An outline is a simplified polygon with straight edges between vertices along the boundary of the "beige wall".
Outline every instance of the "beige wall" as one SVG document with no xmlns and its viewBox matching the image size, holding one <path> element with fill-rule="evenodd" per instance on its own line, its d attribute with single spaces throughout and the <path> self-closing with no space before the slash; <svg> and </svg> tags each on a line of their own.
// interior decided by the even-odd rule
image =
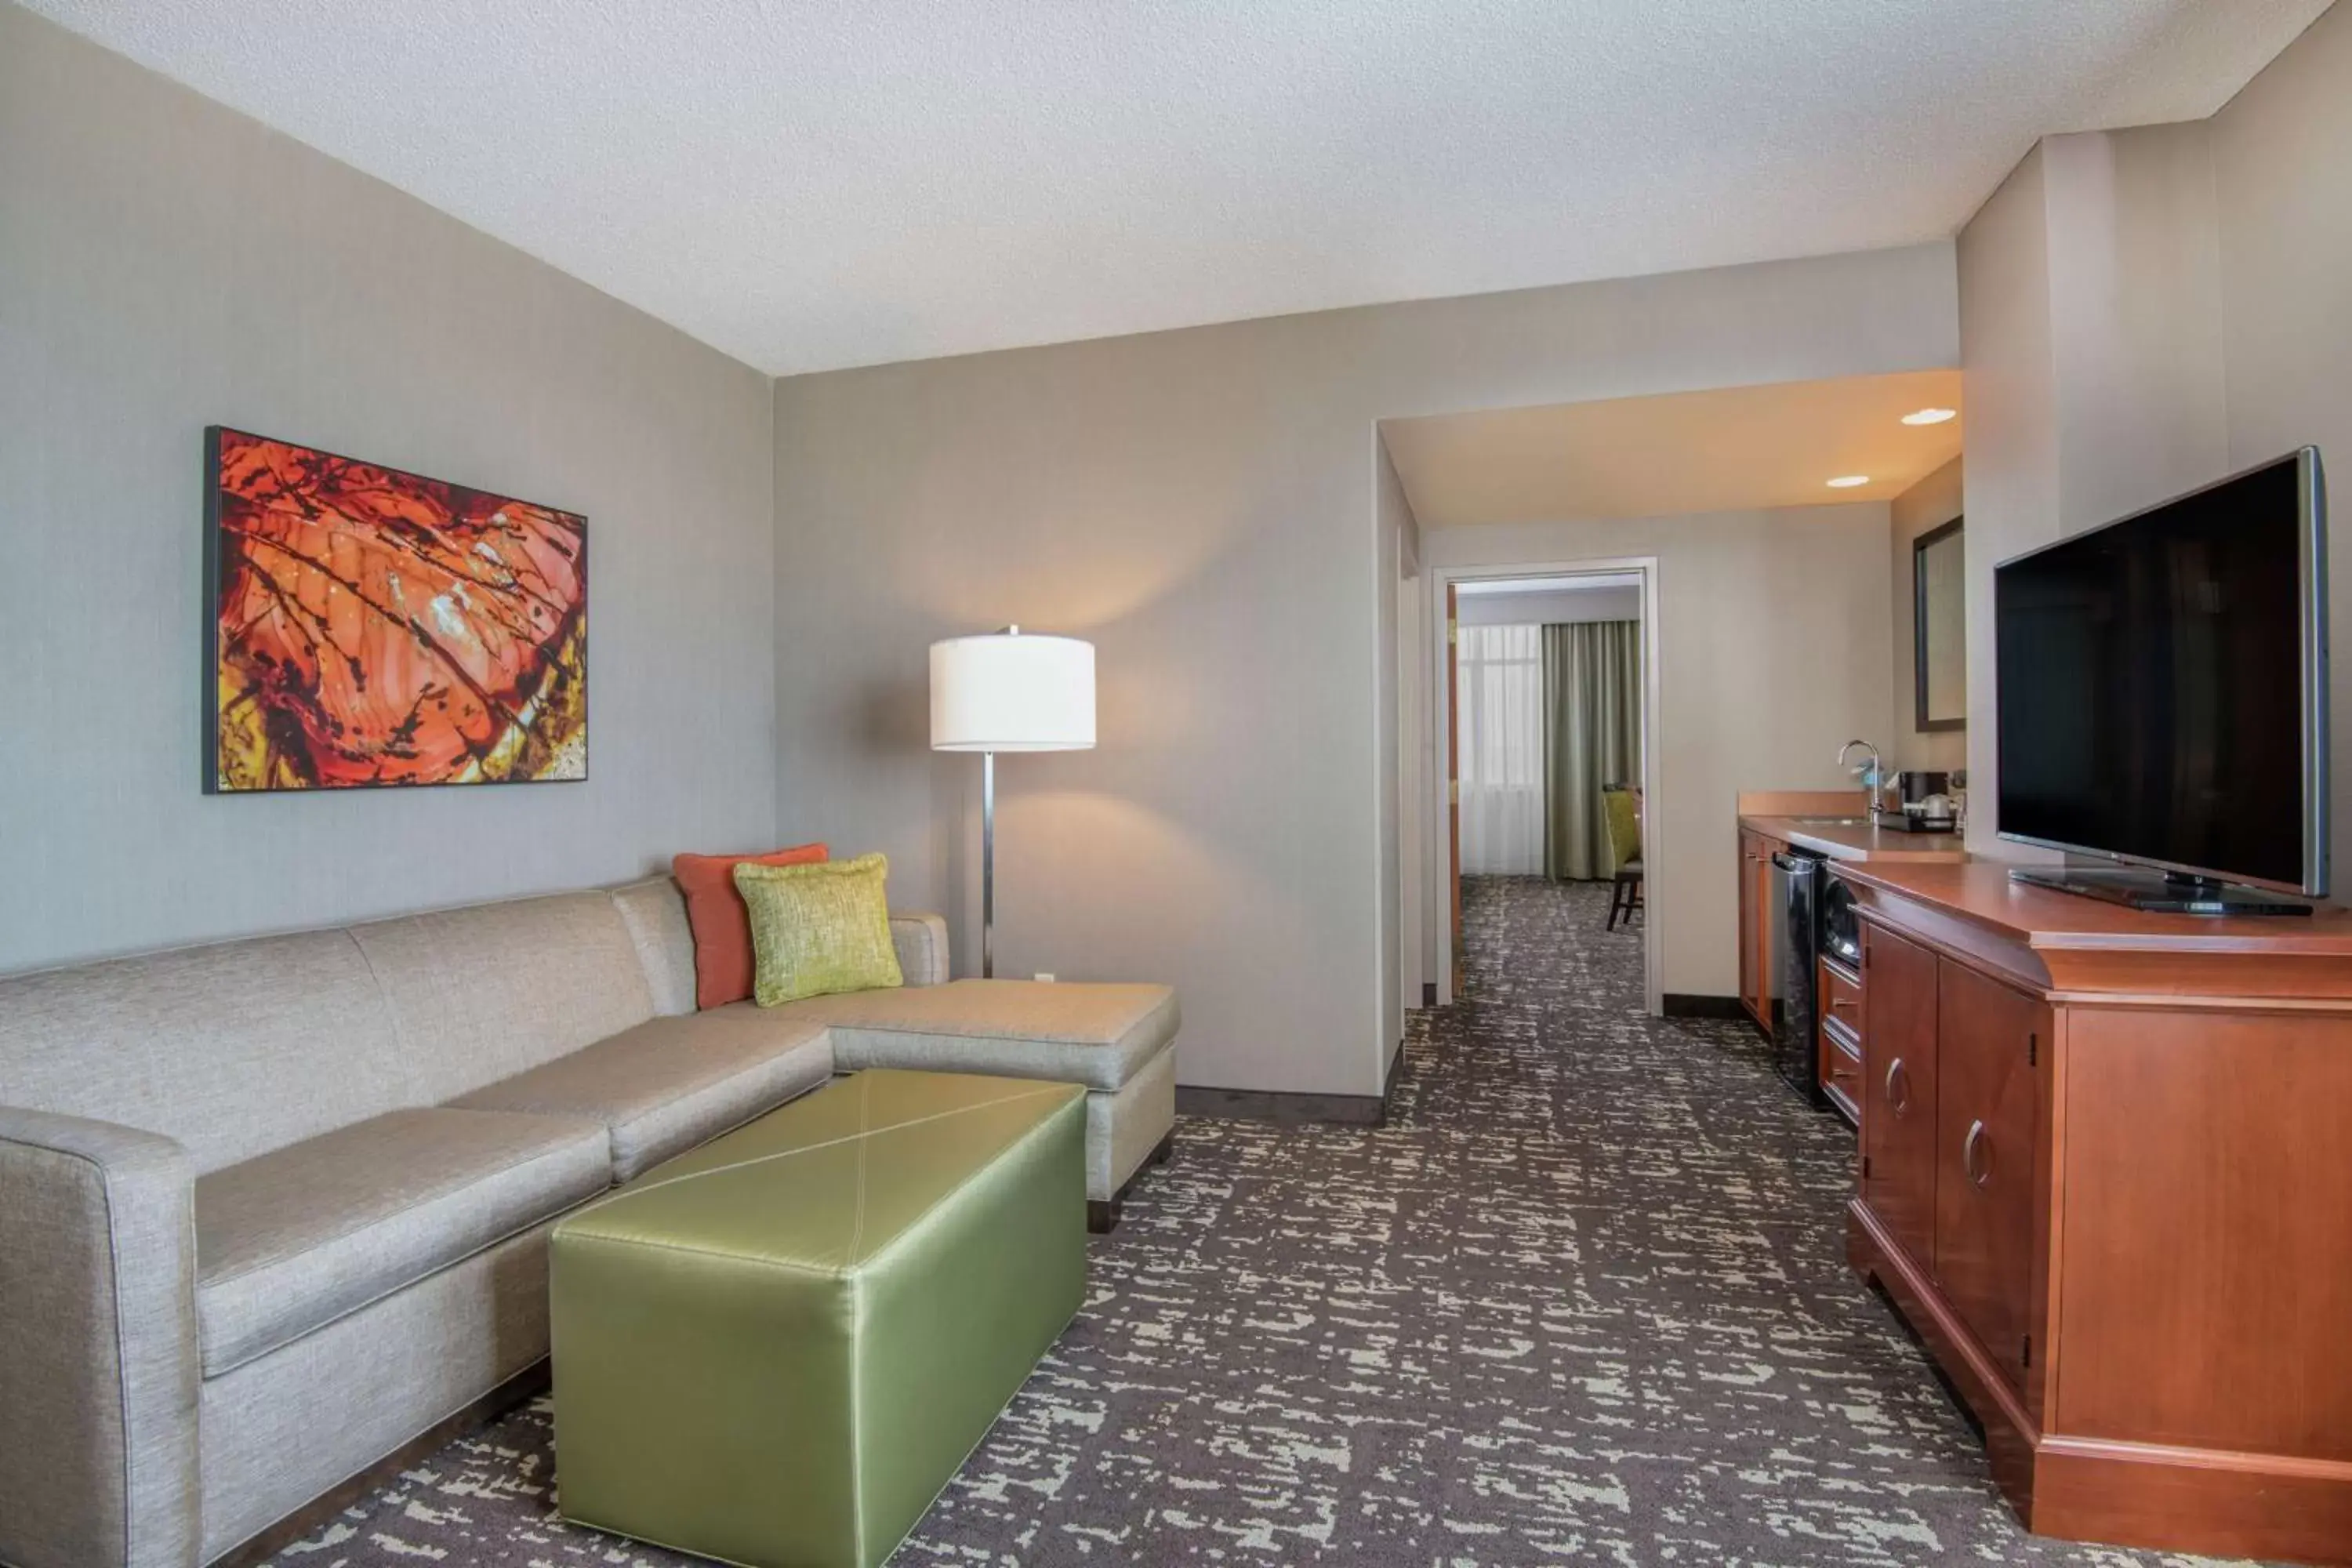
<svg viewBox="0 0 2352 1568">
<path fill-rule="evenodd" d="M 1421 1007 L 1424 984 L 1436 978 L 1435 933 L 1427 917 L 1430 857 L 1435 837 L 1423 807 L 1430 786 L 1432 742 L 1426 713 L 1431 676 L 1425 653 L 1428 610 L 1420 581 L 1420 533 L 1400 485 L 1391 500 L 1403 504 L 1409 524 L 1400 533 L 1402 552 L 1396 608 L 1395 683 L 1396 687 L 1397 867 L 1396 986 L 1401 1012 Z"/>
<path fill-rule="evenodd" d="M 1835 757 L 1847 738 L 1883 736 L 1892 680 L 1888 503 L 1870 503 L 1599 522 L 1549 523 L 1431 531 L 1425 542 L 1432 567 L 1550 564 L 1655 556 L 1659 637 L 1658 845 L 1644 847 L 1654 928 L 1661 937 L 1664 992 L 1730 997 L 1738 991 L 1736 796 L 1743 790 L 1851 787 Z"/>
<path fill-rule="evenodd" d="M 1958 238 L 1963 359 L 1969 422 L 1964 462 L 1969 519 L 1971 848 L 2017 859 L 2035 852 L 1995 841 L 1991 572 L 1997 561 L 2094 526 L 2308 442 L 2352 466 L 2352 398 L 2341 368 L 2352 338 L 2352 7 L 2330 10 L 2210 121 L 2044 139 Z M 2352 831 L 2352 669 L 2340 651 L 2332 665 L 2335 840 Z M 2340 525 L 2331 531 L 2331 582 L 2339 616 L 2352 588 L 2352 546 Z"/>
<path fill-rule="evenodd" d="M 6 5 L 0 3 L 0 972 L 110 952 L 628 877 L 686 847 L 768 843 L 775 816 L 771 384 L 756 373 L 399 193 Z M 582 510 L 591 519 L 591 779 L 578 784 L 221 799 L 200 794 L 201 437 L 217 421 Z"/>
<path fill-rule="evenodd" d="M 1402 821 L 1406 783 L 1402 670 L 1401 600 L 1408 595 L 1407 563 L 1418 561 L 1417 519 L 1384 445 L 1374 433 L 1371 443 L 1377 469 L 1373 514 L 1378 588 L 1374 709 L 1374 811 L 1380 862 L 1378 936 L 1381 987 L 1381 1043 L 1391 1049 L 1402 1044 L 1404 985 L 1403 870 L 1406 847 Z"/>
<path fill-rule="evenodd" d="M 976 763 L 925 751 L 924 647 L 933 637 L 1014 622 L 1091 637 L 1098 643 L 1101 743 L 1095 752 L 1007 759 L 1000 770 L 999 942 L 1004 973 L 1172 980 L 1185 998 L 1179 1078 L 1191 1084 L 1356 1094 L 1377 1092 L 1387 1055 L 1381 775 L 1395 764 L 1378 752 L 1383 647 L 1374 424 L 1384 417 L 1951 365 L 1958 351 L 1951 249 L 1941 246 L 1307 316 L 790 379 L 776 387 L 781 832 L 889 851 L 898 896 L 946 908 L 969 966 L 977 894 Z M 1885 624 L 1884 517 L 1871 559 L 1871 614 Z M 1883 724 L 1888 665 L 1881 632 L 1871 711 Z"/>
<path fill-rule="evenodd" d="M 2059 508 L 2046 539 L 2070 536 L 2220 477 L 2226 469 L 2223 373 L 2213 174 L 2208 126 L 2195 122 L 2047 138 L 2049 250 L 2054 350 L 2059 388 Z"/>
<path fill-rule="evenodd" d="M 1997 688 L 1992 634 L 1991 576 L 1995 563 L 2047 541 L 2058 505 L 2057 385 L 2053 342 L 2044 148 L 2037 145 L 2026 156 L 1962 230 L 1957 245 L 1962 363 L 1969 422 L 1962 460 L 1969 521 L 1963 534 L 1969 633 L 1967 759 L 1969 773 L 1968 848 L 1980 854 L 1999 852 L 1994 823 L 1997 779 L 1993 745 Z"/>
<path fill-rule="evenodd" d="M 1969 848 L 2010 859 L 2042 858 L 2043 853 L 1998 840 L 1992 574 L 1996 563 L 2219 477 L 2225 471 L 2216 257 L 2207 128 L 2202 122 L 2045 138 L 1962 232 L 1959 246 L 1963 366 L 1970 420 L 1963 462 L 1968 510 Z"/>
<path fill-rule="evenodd" d="M 1955 770 L 1967 767 L 1967 730 L 1927 731 L 1917 729 L 1916 606 L 1914 549 L 1917 537 L 1964 514 L 1962 459 L 1955 459 L 1910 488 L 1889 505 L 1892 633 L 1894 666 L 1893 706 L 1888 728 L 1887 762 L 1895 769 Z"/>
<path fill-rule="evenodd" d="M 2352 889 L 2352 376 L 2346 368 L 2352 360 L 2352 5 L 2332 7 L 2211 121 L 2220 236 L 2227 388 L 2228 465 L 2250 466 L 2304 443 L 2318 444 L 2333 470 L 2330 577 L 2336 655 L 2331 667 L 2333 828 L 2337 897 Z"/>
</svg>

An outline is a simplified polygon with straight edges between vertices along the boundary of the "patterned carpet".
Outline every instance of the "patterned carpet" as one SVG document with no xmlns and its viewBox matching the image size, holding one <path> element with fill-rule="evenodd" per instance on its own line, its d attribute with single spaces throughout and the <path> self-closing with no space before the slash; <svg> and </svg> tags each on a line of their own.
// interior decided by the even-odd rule
<svg viewBox="0 0 2352 1568">
<path fill-rule="evenodd" d="M 1144 1178 L 1118 1234 L 1094 1242 L 1090 1303 L 893 1563 L 898 1568 L 1122 1563 L 1413 1565 L 1444 1568 L 1531 1564 L 2134 1564 L 2195 1561 L 2040 1541 L 2022 1535 L 1992 1492 L 1976 1439 L 1888 1310 L 1843 1268 L 1841 1217 L 1853 1142 L 1840 1122 L 1802 1107 L 1770 1074 L 1744 1025 L 1651 1021 L 1641 1015 L 1638 935 L 1601 931 L 1606 889 L 1481 879 L 1467 889 L 1467 996 L 1446 1013 L 1417 1016 L 1390 1125 L 1373 1130 L 1185 1120 L 1172 1164 Z M 543 1403 L 458 1442 L 277 1561 L 288 1568 L 438 1563 L 456 1568 L 667 1568 L 688 1560 L 561 1525 L 550 1513 L 553 1465 Z"/>
</svg>

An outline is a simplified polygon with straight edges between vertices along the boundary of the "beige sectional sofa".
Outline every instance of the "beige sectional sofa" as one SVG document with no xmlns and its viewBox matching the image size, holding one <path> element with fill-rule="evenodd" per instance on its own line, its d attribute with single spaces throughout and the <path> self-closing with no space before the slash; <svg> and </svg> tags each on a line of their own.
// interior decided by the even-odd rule
<svg viewBox="0 0 2352 1568">
<path fill-rule="evenodd" d="M 1088 1194 L 1101 1220 L 1172 1128 L 1175 996 L 1164 987 L 950 981 L 944 923 L 932 916 L 892 920 L 908 989 L 758 1009 L 750 1004 L 695 1013 L 692 942 L 676 886 L 664 879 L 0 978 L 0 1561 L 14 1568 L 191 1567 L 215 1560 L 531 1367 L 546 1354 L 545 1233 L 557 1217 L 641 1171 L 858 1066 L 929 1068 L 1065 1079 L 1087 1087 Z"/>
</svg>

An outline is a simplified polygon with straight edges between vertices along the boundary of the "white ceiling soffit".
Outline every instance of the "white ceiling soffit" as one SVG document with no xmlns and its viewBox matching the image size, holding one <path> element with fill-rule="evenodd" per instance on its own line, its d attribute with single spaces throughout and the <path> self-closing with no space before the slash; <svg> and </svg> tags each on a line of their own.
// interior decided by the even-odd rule
<svg viewBox="0 0 2352 1568">
<path fill-rule="evenodd" d="M 1601 593 L 1641 586 L 1643 580 L 1639 573 L 1588 574 L 1566 576 L 1529 577 L 1462 581 L 1456 586 L 1461 596 L 1496 596 L 1531 594 Z"/>
<path fill-rule="evenodd" d="M 1927 426 L 1905 425 L 1902 416 L 1933 407 L 1961 413 L 1961 373 L 1946 370 L 1757 386 L 1385 421 L 1381 431 L 1420 525 L 1426 529 L 1532 521 L 1644 517 L 1891 499 L 1960 454 L 1964 418 Z M 1861 486 L 1831 488 L 1830 479 L 1866 478 Z"/>
<path fill-rule="evenodd" d="M 1317 310 L 1893 246 L 1950 236 L 2040 134 L 2207 116 L 2326 8 L 2326 0 L 1265 0 L 936 5 L 908 0 L 687 0 L 654 6 L 437 0 L 366 6 L 282 0 L 29 0 L 31 8 L 438 206 L 760 368 L 785 374 Z"/>
</svg>

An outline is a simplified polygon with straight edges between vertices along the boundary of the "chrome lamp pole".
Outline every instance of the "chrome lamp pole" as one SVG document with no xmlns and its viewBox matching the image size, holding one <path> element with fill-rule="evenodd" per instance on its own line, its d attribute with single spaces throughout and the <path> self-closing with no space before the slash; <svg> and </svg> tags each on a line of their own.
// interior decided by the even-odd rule
<svg viewBox="0 0 2352 1568">
<path fill-rule="evenodd" d="M 1095 744 L 1095 666 L 1093 645 L 1075 638 L 1024 635 L 1016 625 L 997 634 L 945 639 L 930 645 L 930 747 L 937 751 L 979 752 L 982 758 L 982 977 L 993 977 L 995 753 L 1089 749 Z"/>
<path fill-rule="evenodd" d="M 993 860 L 995 798 L 994 775 L 994 752 L 982 752 L 982 973 L 983 978 L 993 978 L 993 923 L 994 892 Z"/>
</svg>

